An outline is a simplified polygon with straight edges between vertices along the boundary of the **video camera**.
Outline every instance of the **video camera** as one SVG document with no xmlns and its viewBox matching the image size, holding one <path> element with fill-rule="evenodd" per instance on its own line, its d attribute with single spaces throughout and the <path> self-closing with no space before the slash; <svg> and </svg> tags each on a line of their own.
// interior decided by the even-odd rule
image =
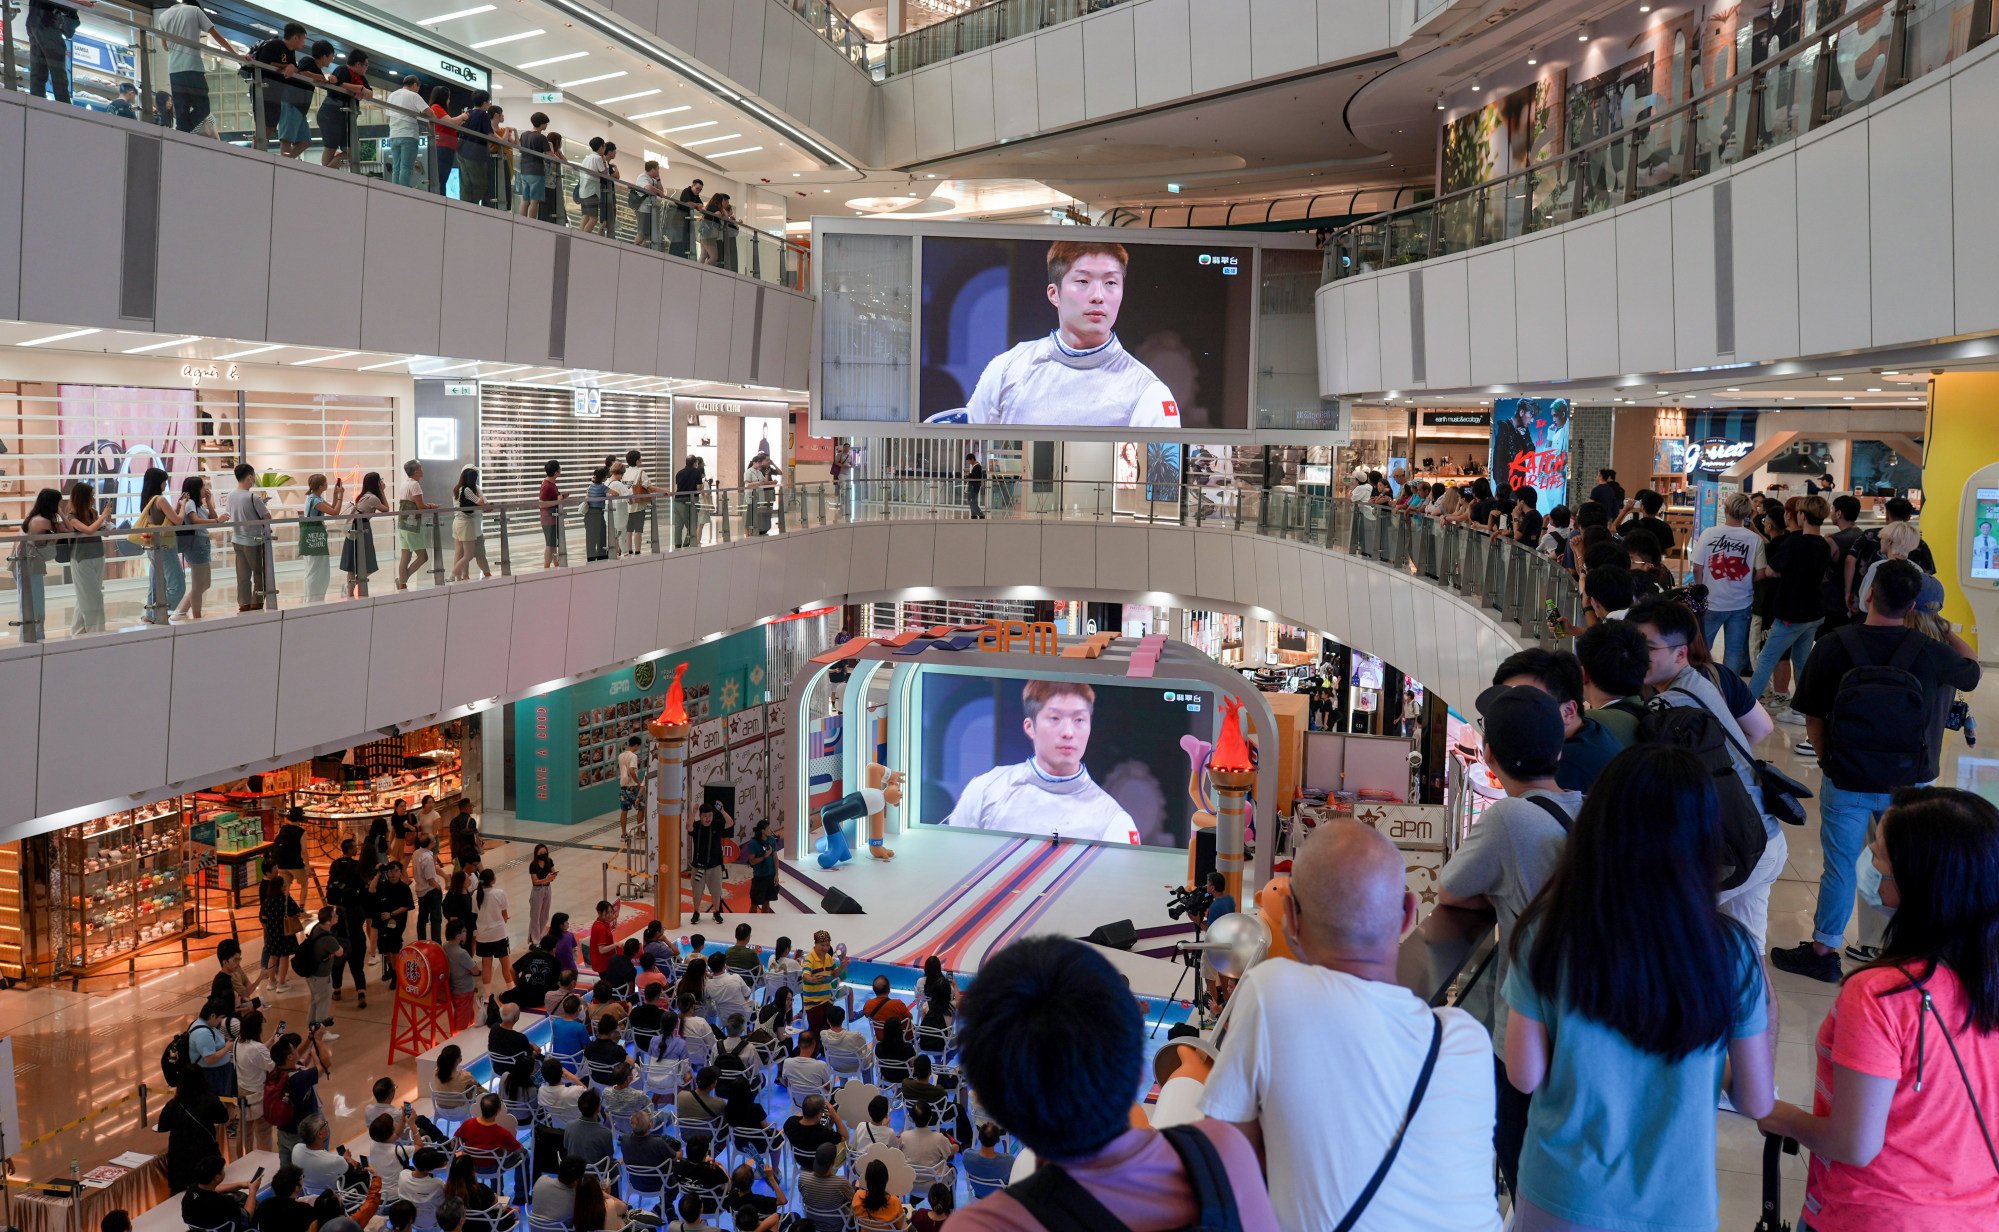
<svg viewBox="0 0 1999 1232">
<path fill-rule="evenodd" d="M 1945 719 L 1945 730 L 1961 731 L 1968 747 L 1975 747 L 1977 740 L 1977 724 L 1967 701 L 1962 698 L 1956 698 L 1952 702 Z"/>
<path fill-rule="evenodd" d="M 1208 910 L 1214 902 L 1214 895 L 1203 886 L 1187 887 L 1169 887 L 1168 908 L 1169 918 L 1177 920 L 1184 916 L 1198 923 L 1204 922 Z"/>
</svg>

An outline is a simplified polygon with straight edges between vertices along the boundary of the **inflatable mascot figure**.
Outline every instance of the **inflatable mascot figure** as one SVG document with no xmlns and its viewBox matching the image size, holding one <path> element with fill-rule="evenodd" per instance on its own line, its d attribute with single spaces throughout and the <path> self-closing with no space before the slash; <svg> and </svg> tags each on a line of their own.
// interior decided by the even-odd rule
<svg viewBox="0 0 1999 1232">
<path fill-rule="evenodd" d="M 854 853 L 845 830 L 845 822 L 866 819 L 868 827 L 868 846 L 871 857 L 884 861 L 894 859 L 894 852 L 885 846 L 886 806 L 902 804 L 904 776 L 878 763 L 870 763 L 866 769 L 868 785 L 825 806 L 820 813 L 821 837 L 815 842 L 820 868 L 830 869 L 852 860 Z"/>
</svg>

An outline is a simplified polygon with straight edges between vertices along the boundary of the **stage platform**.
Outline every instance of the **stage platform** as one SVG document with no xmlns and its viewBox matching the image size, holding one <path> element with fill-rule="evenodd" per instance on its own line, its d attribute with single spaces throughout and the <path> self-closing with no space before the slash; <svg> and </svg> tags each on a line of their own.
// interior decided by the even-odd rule
<svg viewBox="0 0 1999 1232">
<path fill-rule="evenodd" d="M 1140 937 L 1132 952 L 1103 951 L 1131 980 L 1135 994 L 1159 998 L 1171 992 L 1181 967 L 1171 960 L 1172 942 L 1193 937 L 1188 920 L 1173 921 L 1167 914 L 1167 886 L 1185 884 L 1188 857 L 1185 852 L 1117 847 L 996 834 L 925 830 L 891 837 L 894 861 L 875 861 L 862 851 L 851 863 L 827 871 L 811 856 L 788 860 L 782 883 L 816 912 L 804 916 L 781 904 L 777 915 L 727 915 L 719 930 L 710 916 L 681 930 L 730 935 L 738 922 L 749 921 L 757 944 L 769 947 L 781 934 L 803 949 L 816 928 L 826 927 L 854 960 L 913 967 L 933 953 L 960 975 L 973 973 L 986 956 L 1017 937 L 1050 933 L 1080 939 L 1106 923 L 1130 918 Z M 816 915 L 820 890 L 836 886 L 862 905 L 862 915 Z"/>
</svg>

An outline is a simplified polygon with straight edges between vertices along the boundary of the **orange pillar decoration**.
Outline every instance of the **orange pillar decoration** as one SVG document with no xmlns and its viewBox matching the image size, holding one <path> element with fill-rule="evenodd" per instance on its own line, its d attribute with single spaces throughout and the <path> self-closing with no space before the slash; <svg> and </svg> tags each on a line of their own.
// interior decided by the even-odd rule
<svg viewBox="0 0 1999 1232">
<path fill-rule="evenodd" d="M 654 782 L 656 863 L 654 881 L 654 916 L 671 930 L 681 926 L 682 835 L 686 822 L 686 775 L 687 749 L 691 723 L 685 704 L 683 678 L 688 666 L 683 662 L 677 666 L 659 717 L 647 726 L 655 744 Z"/>
<path fill-rule="evenodd" d="M 1256 779 L 1256 771 L 1241 725 L 1242 702 L 1234 697 L 1224 697 L 1220 730 L 1209 763 L 1209 777 L 1216 790 L 1218 800 L 1216 826 L 1216 867 L 1227 879 L 1229 893 L 1242 903 L 1242 875 L 1245 862 L 1246 798 Z"/>
</svg>

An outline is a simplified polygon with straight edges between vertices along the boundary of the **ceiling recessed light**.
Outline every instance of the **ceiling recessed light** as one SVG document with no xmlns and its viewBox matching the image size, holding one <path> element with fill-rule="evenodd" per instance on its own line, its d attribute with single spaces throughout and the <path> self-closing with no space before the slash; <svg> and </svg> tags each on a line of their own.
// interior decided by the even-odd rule
<svg viewBox="0 0 1999 1232">
<path fill-rule="evenodd" d="M 92 327 L 72 330 L 50 335 L 20 343 L 21 346 L 36 346 L 64 341 L 104 332 L 99 328 Z"/>
<path fill-rule="evenodd" d="M 583 58 L 591 54 L 587 51 L 576 51 L 533 61 L 525 62 L 515 67 L 524 70 Z"/>
<path fill-rule="evenodd" d="M 1446 110 L 1446 103 L 1445 96 L 1441 93 L 1437 95 L 1435 102 L 1435 108 L 1438 112 Z"/>
<path fill-rule="evenodd" d="M 1829 381 L 1836 382 L 1843 381 L 1845 378 L 1842 376 L 1835 375 L 1824 378 Z"/>
<path fill-rule="evenodd" d="M 1844 396 L 1842 400 L 1851 401 L 1856 400 L 1856 396 L 1848 395 Z"/>
<path fill-rule="evenodd" d="M 629 75 L 627 70 L 618 70 L 612 72 L 590 76 L 585 78 L 558 83 L 557 88 L 564 90 L 623 77 Z"/>
<path fill-rule="evenodd" d="M 791 173 L 792 178 L 800 178 L 803 173 L 796 172 Z"/>
<path fill-rule="evenodd" d="M 295 361 L 292 361 L 293 366 L 302 366 L 316 364 L 351 357 L 361 352 L 355 351 L 340 351 Z"/>
<path fill-rule="evenodd" d="M 378 363 L 362 366 L 358 371 L 374 371 L 414 362 L 414 357 L 402 357 Z"/>
<path fill-rule="evenodd" d="M 1576 38 L 1578 42 L 1586 43 L 1590 41 L 1590 36 L 1588 24 L 1584 23 L 1578 27 Z"/>
<path fill-rule="evenodd" d="M 284 349 L 287 349 L 281 344 L 270 344 L 254 347 L 244 350 L 216 356 L 219 360 L 233 360 Z"/>
<path fill-rule="evenodd" d="M 125 349 L 122 353 L 127 354 L 138 354 L 165 349 L 202 340 L 201 336 L 188 336 L 179 338 L 147 344 L 137 347 Z"/>
<path fill-rule="evenodd" d="M 1538 49 L 1530 48 L 1525 62 L 1530 66 L 1534 66 L 1539 63 L 1538 56 Z"/>
<path fill-rule="evenodd" d="M 1474 93 L 1480 93 L 1482 89 L 1481 83 L 1475 75 L 1471 80 L 1469 90 Z"/>
<path fill-rule="evenodd" d="M 691 109 L 691 105 L 682 105 L 674 107 L 634 114 L 626 118 L 635 121 L 654 118 L 687 111 Z"/>
<path fill-rule="evenodd" d="M 712 120 L 707 120 L 657 131 L 662 135 L 669 135 L 718 125 L 720 121 Z"/>
<path fill-rule="evenodd" d="M 662 92 L 662 88 L 654 88 L 598 100 L 598 105 L 607 105 L 655 95 Z"/>
<path fill-rule="evenodd" d="M 830 194 L 832 190 L 829 188 L 822 188 L 822 194 Z"/>
<path fill-rule="evenodd" d="M 718 143 L 741 138 L 742 134 L 738 132 L 728 134 L 708 137 L 695 141 L 681 143 L 688 148 L 694 148 L 702 145 Z"/>
<path fill-rule="evenodd" d="M 543 28 L 534 29 L 471 43 L 470 47 L 475 50 L 484 49 L 529 39 L 547 33 Z"/>
<path fill-rule="evenodd" d="M 1883 392 L 1882 387 L 1868 387 L 1867 392 L 1872 393 L 1879 393 Z"/>
<path fill-rule="evenodd" d="M 423 26 L 433 26 L 448 21 L 477 15 L 493 11 L 497 6 L 493 4 L 484 4 L 417 20 L 417 24 Z"/>
<path fill-rule="evenodd" d="M 756 145 L 716 153 L 711 156 L 718 159 L 732 157 L 749 153 L 761 151 L 764 147 L 760 145 Z"/>
<path fill-rule="evenodd" d="M 1885 376 L 1896 376 L 1900 375 L 1899 370 L 1883 370 L 1882 375 Z"/>
<path fill-rule="evenodd" d="M 1740 387 L 1728 387 L 1725 392 L 1736 393 L 1742 392 Z"/>
</svg>

